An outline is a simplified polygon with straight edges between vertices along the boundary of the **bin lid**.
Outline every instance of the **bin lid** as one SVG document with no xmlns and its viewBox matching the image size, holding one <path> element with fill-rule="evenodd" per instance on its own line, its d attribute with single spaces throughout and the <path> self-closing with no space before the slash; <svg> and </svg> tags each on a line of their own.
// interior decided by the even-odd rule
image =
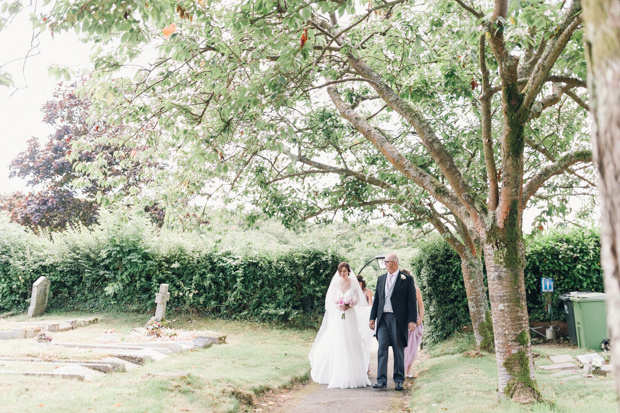
<svg viewBox="0 0 620 413">
<path fill-rule="evenodd" d="M 571 301 L 605 301 L 606 295 L 605 293 L 593 292 L 572 292 L 570 298 Z"/>
<path fill-rule="evenodd" d="M 558 298 L 563 301 L 570 301 L 572 296 L 577 296 L 583 294 L 602 294 L 600 293 L 590 291 L 584 292 L 586 291 L 572 291 L 574 292 L 569 292 L 561 294 Z"/>
</svg>

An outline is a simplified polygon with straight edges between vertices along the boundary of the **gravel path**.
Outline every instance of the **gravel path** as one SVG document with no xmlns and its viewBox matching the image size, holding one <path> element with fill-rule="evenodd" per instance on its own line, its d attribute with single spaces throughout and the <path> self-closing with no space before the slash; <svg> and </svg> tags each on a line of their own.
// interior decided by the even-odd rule
<svg viewBox="0 0 620 413">
<path fill-rule="evenodd" d="M 408 392 L 407 388 L 401 392 L 394 391 L 394 383 L 391 378 L 393 360 L 391 350 L 388 366 L 388 390 L 377 390 L 370 387 L 354 389 L 327 389 L 327 385 L 319 385 L 315 383 L 311 383 L 295 394 L 279 408 L 277 412 L 304 413 L 350 413 L 373 412 L 395 412 L 403 410 L 406 396 Z M 371 382 L 376 382 L 377 354 L 377 343 L 374 339 L 371 355 L 371 367 L 372 373 L 370 377 Z M 407 379 L 405 386 L 411 385 L 412 379 Z"/>
</svg>

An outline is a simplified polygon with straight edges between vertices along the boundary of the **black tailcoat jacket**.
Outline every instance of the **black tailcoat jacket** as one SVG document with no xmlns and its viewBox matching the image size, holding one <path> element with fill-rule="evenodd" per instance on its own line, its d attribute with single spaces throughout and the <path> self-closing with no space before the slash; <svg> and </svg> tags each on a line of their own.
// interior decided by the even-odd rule
<svg viewBox="0 0 620 413">
<path fill-rule="evenodd" d="M 397 321 L 397 324 L 399 345 L 406 347 L 408 336 L 408 322 L 417 322 L 417 305 L 415 287 L 414 281 L 412 276 L 404 274 L 399 270 L 397 274 L 391 298 L 392 309 Z M 380 276 L 377 281 L 375 294 L 370 316 L 370 320 L 376 320 L 375 331 L 377 330 L 382 318 L 385 302 L 385 292 L 387 277 L 387 273 Z"/>
</svg>

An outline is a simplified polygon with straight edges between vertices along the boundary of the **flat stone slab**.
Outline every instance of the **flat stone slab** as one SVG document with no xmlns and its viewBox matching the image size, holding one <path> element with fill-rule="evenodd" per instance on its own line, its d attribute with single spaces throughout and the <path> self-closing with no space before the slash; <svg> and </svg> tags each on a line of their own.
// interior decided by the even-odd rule
<svg viewBox="0 0 620 413">
<path fill-rule="evenodd" d="M 144 348 L 139 350 L 138 351 L 137 353 L 146 357 L 150 357 L 151 360 L 155 361 L 159 361 L 167 358 L 170 357 L 152 349 L 148 349 Z"/>
<path fill-rule="evenodd" d="M 604 363 L 605 361 L 601 356 L 596 353 L 589 353 L 591 354 L 580 355 L 576 356 L 577 360 L 584 364 L 586 363 L 590 363 L 590 364 L 595 360 L 600 360 Z"/>
<path fill-rule="evenodd" d="M 12 372 L 0 371 L 0 374 L 9 375 L 15 375 L 38 376 L 42 376 L 59 377 L 67 379 L 74 379 L 80 381 L 85 381 L 85 376 L 80 374 L 70 373 L 62 373 L 60 374 L 56 372 Z"/>
<path fill-rule="evenodd" d="M 57 331 L 59 332 L 70 331 L 68 330 L 73 330 L 73 325 L 70 323 L 60 323 Z"/>
<path fill-rule="evenodd" d="M 69 374 L 82 375 L 85 380 L 89 380 L 105 376 L 105 373 L 100 372 L 90 368 L 78 365 L 67 365 L 54 370 L 52 374 L 63 375 Z"/>
<path fill-rule="evenodd" d="M 148 375 L 152 376 L 161 377 L 171 377 L 184 378 L 188 378 L 190 374 L 185 372 L 159 372 L 155 373 L 149 373 Z"/>
<path fill-rule="evenodd" d="M 12 338 L 15 339 L 19 339 L 26 338 L 26 329 L 24 328 L 16 328 L 18 329 L 13 329 L 12 334 Z"/>
<path fill-rule="evenodd" d="M 543 366 L 538 366 L 543 370 L 547 371 L 560 370 L 566 370 L 577 369 L 579 368 L 576 364 L 572 363 L 562 363 L 558 364 L 555 364 Z"/>
<path fill-rule="evenodd" d="M 580 375 L 581 373 L 577 371 L 569 370 L 564 370 L 553 373 L 549 376 L 557 377 L 568 376 L 576 375 Z"/>
<path fill-rule="evenodd" d="M 145 364 L 146 361 L 159 361 L 168 358 L 168 356 L 154 350 L 150 349 L 138 349 L 132 350 L 116 349 L 96 348 L 92 350 L 99 353 L 104 353 L 119 358 L 130 361 L 130 362 L 141 365 Z"/>
<path fill-rule="evenodd" d="M 129 361 L 120 358 L 114 357 L 108 357 L 101 360 L 102 362 L 113 363 L 118 363 L 123 365 L 125 370 L 129 371 L 135 369 L 139 367 L 139 364 L 133 363 Z"/>
<path fill-rule="evenodd" d="M 575 361 L 572 356 L 568 355 L 558 355 L 554 356 L 550 356 L 549 358 L 552 362 L 557 364 L 562 363 L 574 363 Z"/>
<path fill-rule="evenodd" d="M 153 342 L 127 343 L 123 343 L 122 346 L 126 347 L 145 348 L 149 348 L 158 349 L 165 348 L 169 350 L 169 352 L 163 354 L 168 354 L 171 352 L 178 353 L 189 350 L 185 344 L 180 342 L 163 342 L 155 341 Z"/>
<path fill-rule="evenodd" d="M 213 339 L 210 337 L 206 337 L 200 336 L 202 337 L 197 337 L 193 342 L 197 347 L 202 348 L 208 348 L 212 346 L 213 344 Z"/>
<path fill-rule="evenodd" d="M 0 362 L 11 363 L 25 363 L 45 365 L 56 365 L 60 366 L 69 365 L 77 365 L 97 370 L 103 373 L 122 372 L 126 371 L 125 365 L 122 363 L 114 361 L 93 361 L 71 360 L 47 360 L 27 358 L 22 358 L 0 357 Z"/>
<path fill-rule="evenodd" d="M 139 344 L 134 345 L 128 344 L 107 344 L 103 343 L 101 344 L 79 343 L 52 343 L 57 346 L 76 348 L 100 349 L 121 350 L 138 350 L 147 349 L 152 350 L 165 355 L 170 354 L 171 350 L 166 346 L 146 346 Z"/>
<path fill-rule="evenodd" d="M 91 318 L 60 321 L 56 320 L 29 322 L 21 322 L 10 324 L 12 325 L 11 330 L 0 331 L 0 340 L 9 339 L 19 339 L 35 337 L 39 332 L 62 332 L 72 330 L 82 326 L 87 326 L 98 322 L 98 317 L 89 317 Z"/>
<path fill-rule="evenodd" d="M 128 353 L 120 351 L 112 351 L 106 353 L 112 357 L 112 358 L 119 359 L 131 364 L 136 365 L 144 365 L 146 361 L 150 361 L 153 359 L 146 358 L 142 355 L 137 354 L 133 353 Z M 101 350 L 95 350 L 100 351 Z M 127 364 L 126 367 L 127 369 Z"/>
</svg>

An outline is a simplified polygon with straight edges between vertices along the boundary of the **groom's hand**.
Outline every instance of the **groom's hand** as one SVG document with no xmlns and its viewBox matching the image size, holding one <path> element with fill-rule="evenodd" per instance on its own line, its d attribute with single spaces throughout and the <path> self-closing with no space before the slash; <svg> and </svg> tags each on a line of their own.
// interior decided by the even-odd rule
<svg viewBox="0 0 620 413">
<path fill-rule="evenodd" d="M 375 330 L 375 320 L 370 320 L 369 323 L 369 327 L 371 330 Z"/>
<path fill-rule="evenodd" d="M 417 326 L 418 325 L 414 322 L 410 322 L 408 325 L 408 331 L 411 332 L 415 330 Z"/>
</svg>

